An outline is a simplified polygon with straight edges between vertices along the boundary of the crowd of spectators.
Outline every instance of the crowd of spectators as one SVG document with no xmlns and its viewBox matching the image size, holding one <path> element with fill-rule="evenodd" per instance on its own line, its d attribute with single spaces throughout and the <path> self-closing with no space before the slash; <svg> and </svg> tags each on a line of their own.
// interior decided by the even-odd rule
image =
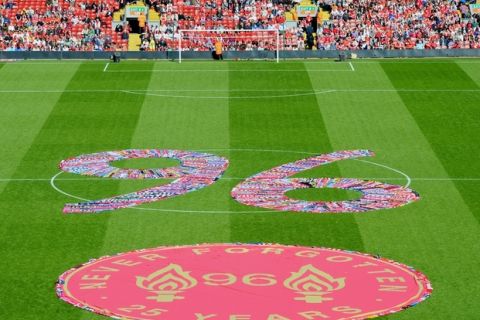
<svg viewBox="0 0 480 320">
<path fill-rule="evenodd" d="M 180 30 L 197 30 L 191 33 L 183 32 L 182 47 L 189 50 L 210 50 L 219 33 L 210 30 L 237 29 L 259 31 L 248 33 L 222 33 L 225 50 L 274 50 L 277 46 L 276 31 L 281 30 L 280 47 L 287 50 L 316 49 L 320 50 L 385 49 L 421 49 L 480 48 L 480 16 L 471 14 L 468 5 L 470 0 L 319 0 L 316 4 L 321 12 L 328 13 L 328 19 L 313 17 L 299 18 L 298 23 L 286 24 L 285 13 L 292 13 L 296 19 L 294 7 L 297 1 L 290 0 L 145 0 L 146 4 L 158 13 L 160 22 L 147 24 L 141 35 L 140 49 L 147 51 L 162 51 L 178 49 Z M 0 50 L 18 51 L 23 50 L 41 51 L 56 50 L 74 51 L 87 50 L 126 50 L 130 29 L 128 23 L 118 26 L 112 31 L 112 17 L 114 12 L 131 0 L 0 0 Z"/>
<path fill-rule="evenodd" d="M 274 50 L 277 44 L 276 29 L 282 29 L 285 21 L 285 12 L 293 9 L 295 3 L 291 0 L 187 0 L 181 3 L 175 3 L 170 0 L 148 0 L 148 4 L 160 14 L 161 20 L 160 26 L 150 26 L 142 36 L 141 50 L 153 50 L 162 51 L 178 48 L 180 34 L 178 30 L 193 30 L 197 32 L 182 32 L 182 48 L 186 49 L 203 51 L 212 49 L 217 37 L 222 36 L 225 50 Z M 253 33 L 224 33 L 223 30 L 231 30 L 233 29 L 260 31 Z M 221 33 L 211 32 L 211 30 L 223 31 Z M 298 35 L 302 35 L 301 31 Z"/>
<path fill-rule="evenodd" d="M 0 3 L 0 50 L 9 51 L 81 51 L 104 50 L 115 49 L 119 46 L 124 46 L 127 41 L 121 41 L 121 37 L 112 32 L 111 27 L 113 13 L 118 7 L 118 3 L 113 0 L 102 0 L 95 2 L 68 0 L 32 0 L 27 2 L 20 0 L 7 0 Z"/>
<path fill-rule="evenodd" d="M 161 14 L 162 20 L 161 26 L 147 31 L 142 47 L 143 50 L 162 50 L 177 49 L 179 35 L 177 29 L 212 30 L 236 29 L 257 30 L 281 30 L 280 47 L 287 50 L 317 49 L 322 50 L 389 49 L 435 49 L 480 48 L 480 15 L 471 15 L 468 0 L 319 0 L 316 4 L 320 11 L 329 12 L 329 19 L 323 21 L 319 18 L 310 16 L 299 19 L 298 24 L 284 28 L 285 12 L 291 12 L 297 2 L 286 0 L 279 1 L 227 0 L 193 0 L 182 5 L 175 5 L 169 0 L 153 0 L 152 5 Z M 274 50 L 277 44 L 273 33 L 264 32 L 251 35 L 250 39 L 244 35 L 233 37 L 227 33 L 223 35 L 226 50 Z M 194 50 L 208 50 L 215 41 L 215 32 L 184 33 L 182 48 Z"/>
<path fill-rule="evenodd" d="M 443 49 L 466 48 L 480 48 L 480 16 L 471 14 L 467 2 L 460 0 L 320 0 L 319 7 L 330 11 L 331 19 L 320 24 L 317 31 L 317 48 L 323 50 L 336 49 L 340 50 L 357 49 Z"/>
</svg>

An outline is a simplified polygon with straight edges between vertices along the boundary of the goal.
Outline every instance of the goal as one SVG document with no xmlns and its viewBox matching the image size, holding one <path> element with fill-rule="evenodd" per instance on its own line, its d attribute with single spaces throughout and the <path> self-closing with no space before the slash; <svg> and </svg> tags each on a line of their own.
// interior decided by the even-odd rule
<svg viewBox="0 0 480 320">
<path fill-rule="evenodd" d="M 229 29 L 225 30 L 179 30 L 178 45 L 178 55 L 179 63 L 183 62 L 182 52 L 189 51 L 213 51 L 215 43 L 220 40 L 222 44 L 223 51 L 242 51 L 246 52 L 251 51 L 260 51 L 274 53 L 269 55 L 263 55 L 263 57 L 269 57 L 274 59 L 278 64 L 280 49 L 280 37 L 279 30 L 238 30 Z"/>
</svg>

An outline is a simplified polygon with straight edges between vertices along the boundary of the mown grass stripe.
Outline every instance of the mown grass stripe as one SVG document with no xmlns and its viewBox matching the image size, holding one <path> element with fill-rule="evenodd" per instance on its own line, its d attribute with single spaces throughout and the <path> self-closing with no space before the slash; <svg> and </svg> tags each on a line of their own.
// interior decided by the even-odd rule
<svg viewBox="0 0 480 320">
<path fill-rule="evenodd" d="M 414 187 L 423 195 L 416 218 L 410 220 L 410 234 L 405 242 L 404 247 L 412 247 L 412 257 L 420 257 L 417 267 L 425 271 L 432 281 L 435 288 L 434 294 L 423 308 L 414 308 L 411 312 L 413 318 L 425 318 L 448 319 L 454 318 L 473 319 L 479 312 L 479 308 L 465 299 L 458 298 L 472 296 L 480 289 L 479 285 L 471 282 L 471 278 L 478 278 L 480 274 L 478 267 L 480 260 L 477 253 L 480 249 L 480 229 L 467 205 L 471 208 L 472 194 L 476 191 L 472 188 L 461 190 L 459 180 L 446 184 L 442 184 L 415 182 Z M 413 130 L 419 132 L 418 137 L 409 142 L 416 147 L 416 153 L 407 158 L 411 165 L 417 167 L 418 171 L 437 176 L 468 177 L 476 174 L 467 163 L 473 160 L 468 151 L 477 149 L 474 137 L 478 135 L 467 115 L 473 116 L 475 112 L 475 94 L 463 94 L 422 92 L 410 93 L 399 91 L 397 99 L 400 99 L 414 122 Z M 426 89 L 435 87 L 449 89 L 455 88 L 478 89 L 475 83 L 455 64 L 451 62 L 446 64 L 396 65 L 380 64 L 394 87 L 403 89 L 407 88 Z M 399 315 L 398 319 L 410 319 L 407 314 Z M 416 229 L 412 224 L 415 220 L 420 225 Z M 466 121 L 465 136 L 462 122 Z M 428 144 L 421 149 L 423 140 Z M 434 154 L 436 159 L 432 159 L 430 154 Z M 421 158 L 431 159 L 427 162 Z M 395 114 L 400 114 L 398 109 Z M 426 162 L 422 167 L 421 162 Z"/>
<path fill-rule="evenodd" d="M 54 294 L 54 283 L 60 273 L 99 254 L 103 241 L 105 230 L 110 214 L 96 215 L 63 215 L 61 211 L 64 203 L 71 200 L 57 193 L 46 184 L 25 183 L 21 185 L 10 182 L 0 196 L 4 231 L 1 236 L 2 242 L 8 245 L 2 247 L 2 258 L 9 263 L 2 264 L 0 271 L 3 275 L 3 282 L 10 290 L 2 290 L 1 299 L 6 318 L 31 319 L 49 319 L 53 316 L 64 319 L 78 319 L 84 312 L 59 301 Z M 106 94 L 102 96 L 73 93 L 63 93 L 13 175 L 18 178 L 27 176 L 52 175 L 58 171 L 57 167 L 60 160 L 84 153 L 129 147 L 143 101 L 143 96 L 128 96 L 120 93 Z M 135 77 L 104 74 L 97 71 L 99 65 L 83 63 L 68 84 L 67 89 L 83 88 L 114 87 L 130 82 L 140 89 L 146 89 L 149 80 L 149 76 Z M 69 182 L 63 186 L 71 191 L 94 197 L 100 193 L 116 193 L 119 183 L 113 183 L 108 186 L 92 183 L 88 190 L 74 182 Z"/>
<path fill-rule="evenodd" d="M 433 283 L 434 291 L 431 298 L 415 307 L 389 317 L 393 319 L 450 319 L 454 318 L 473 319 L 478 310 L 466 297 L 474 296 L 479 287 L 468 280 L 479 276 L 478 268 L 479 232 L 478 225 L 452 182 L 419 181 L 413 180 L 411 187 L 420 193 L 421 201 L 396 209 L 379 211 L 356 216 L 365 247 L 365 252 L 374 253 L 408 264 L 424 272 Z M 378 155 L 371 160 L 399 169 L 413 177 L 428 177 L 449 178 L 441 162 L 420 129 L 398 93 L 390 92 L 339 92 L 324 96 L 320 105 L 332 144 L 336 149 L 367 148 L 374 150 Z M 356 64 L 356 71 L 349 78 L 335 77 L 313 77 L 312 82 L 317 90 L 332 85 L 340 85 L 345 88 L 369 88 L 396 89 L 380 64 Z M 367 167 L 344 163 L 341 167 L 343 176 L 377 176 Z M 411 88 L 420 85 L 421 81 L 412 79 L 412 84 L 407 80 L 403 80 L 399 89 Z M 422 78 L 425 73 L 423 69 L 417 73 L 410 69 L 406 71 L 413 77 Z M 402 64 L 396 72 L 409 67 L 418 68 L 419 64 Z M 442 88 L 444 77 L 442 82 L 428 84 L 429 88 Z M 451 88 L 456 86 L 453 80 L 445 86 Z M 436 64 L 426 64 L 433 68 L 442 67 Z M 429 74 L 424 81 L 432 81 Z M 430 106 L 430 111 L 435 113 L 435 108 Z M 433 93 L 418 92 L 417 95 Z"/>
<path fill-rule="evenodd" d="M 35 78 L 44 77 L 51 77 L 57 79 L 50 85 L 58 91 L 55 93 L 43 93 L 41 89 L 34 97 L 25 96 L 21 93 L 9 92 L 0 92 L 0 99 L 1 103 L 0 114 L 0 135 L 2 138 L 2 148 L 0 154 L 0 176 L 4 179 L 11 178 L 23 156 L 24 156 L 33 140 L 38 133 L 56 102 L 57 102 L 63 90 L 77 70 L 79 63 L 67 65 L 62 71 L 53 69 L 47 70 L 37 68 Z M 0 71 L 0 81 L 2 89 L 17 87 L 19 83 L 32 88 L 37 88 L 42 85 L 31 78 L 27 71 L 27 67 L 13 69 L 7 64 L 1 64 Z M 6 185 L 3 181 L 0 185 L 0 193 Z"/>
<path fill-rule="evenodd" d="M 230 148 L 239 149 L 296 150 L 300 151 L 324 153 L 333 151 L 315 96 L 301 96 L 303 97 L 272 98 L 266 101 L 230 99 Z M 287 244 L 310 245 L 363 250 L 363 244 L 353 215 L 322 215 L 299 213 L 265 212 L 263 213 L 243 213 L 231 216 L 231 242 L 270 242 Z M 284 64 L 281 68 L 300 70 L 304 71 L 273 74 L 265 73 L 230 73 L 229 80 L 230 89 L 234 90 L 287 88 L 303 90 L 312 88 L 307 71 L 301 62 Z M 278 165 L 300 159 L 309 156 L 292 153 L 272 153 L 260 152 L 232 152 L 231 175 L 236 176 L 249 176 Z M 304 173 L 298 176 L 340 176 L 340 171 L 335 163 L 319 169 Z M 279 68 L 275 65 L 260 62 L 253 67 L 261 69 L 270 68 Z M 232 202 L 232 210 L 244 210 L 248 207 Z M 240 64 L 231 62 L 230 68 L 245 68 Z M 230 93 L 232 97 L 242 94 L 234 91 Z M 232 188 L 237 182 L 232 182 Z M 346 195 L 336 195 L 341 197 Z"/>
<path fill-rule="evenodd" d="M 480 86 L 480 60 L 477 59 L 472 61 L 475 62 L 475 61 L 478 63 L 463 63 L 463 59 L 456 59 L 458 60 L 454 60 L 457 65 L 478 85 L 476 86 Z"/>
<path fill-rule="evenodd" d="M 432 147 L 450 177 L 470 178 L 480 177 L 480 163 L 479 159 L 480 149 L 480 91 L 468 94 L 464 93 L 439 92 L 433 93 L 411 92 L 413 93 L 399 92 L 400 96 Z M 467 89 L 480 89 L 480 88 L 458 64 L 452 62 L 439 65 L 402 65 L 382 64 L 383 68 L 396 88 L 415 88 L 420 89 L 433 87 Z M 477 191 L 478 183 L 454 180 L 455 185 L 477 220 L 480 222 L 480 202 Z M 420 81 L 426 77 L 429 81 Z"/>
<path fill-rule="evenodd" d="M 103 248 L 103 253 L 112 253 L 136 249 L 167 245 L 228 242 L 230 233 L 229 222 L 229 214 L 222 213 L 188 212 L 176 212 L 167 210 L 191 210 L 195 211 L 228 210 L 230 200 L 227 182 L 219 181 L 213 185 L 191 193 L 143 206 L 148 209 L 159 209 L 167 211 L 127 210 L 113 214 L 108 223 L 108 228 Z M 203 100 L 146 96 L 137 126 L 132 137 L 131 147 L 140 148 L 180 149 L 184 150 L 225 149 L 210 152 L 228 157 L 229 140 L 228 111 L 228 100 L 214 102 Z M 160 90 L 173 85 L 178 89 L 211 89 L 228 90 L 228 70 L 211 78 L 198 74 L 172 74 L 172 77 L 166 77 L 160 73 L 152 73 L 148 90 Z M 147 167 L 163 166 L 159 160 L 144 161 Z M 122 182 L 121 191 L 132 191 L 131 183 Z M 199 65 L 198 68 L 209 69 L 220 65 L 212 63 Z M 156 63 L 154 68 L 173 67 L 162 63 Z M 145 183 L 138 183 L 139 188 L 145 187 Z M 219 66 L 226 69 L 227 65 L 223 64 Z"/>
</svg>

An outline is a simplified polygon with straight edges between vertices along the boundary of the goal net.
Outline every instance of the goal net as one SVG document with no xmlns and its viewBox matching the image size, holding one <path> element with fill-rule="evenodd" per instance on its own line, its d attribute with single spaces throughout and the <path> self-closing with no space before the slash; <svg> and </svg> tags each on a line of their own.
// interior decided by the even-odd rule
<svg viewBox="0 0 480 320">
<path fill-rule="evenodd" d="M 216 43 L 221 42 L 222 52 L 247 52 L 249 51 L 266 52 L 270 54 L 257 55 L 258 57 L 275 59 L 279 63 L 280 41 L 279 30 L 179 30 L 178 45 L 178 57 L 180 64 L 185 57 L 185 52 L 194 51 L 214 52 Z M 241 58 L 242 54 L 232 55 L 237 58 Z M 255 57 L 255 55 L 250 56 Z"/>
</svg>

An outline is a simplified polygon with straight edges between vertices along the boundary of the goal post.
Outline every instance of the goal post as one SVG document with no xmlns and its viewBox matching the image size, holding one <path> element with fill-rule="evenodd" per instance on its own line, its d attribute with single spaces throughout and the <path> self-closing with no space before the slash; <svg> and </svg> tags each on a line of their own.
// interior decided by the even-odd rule
<svg viewBox="0 0 480 320">
<path fill-rule="evenodd" d="M 279 53 L 280 55 L 281 40 L 279 30 L 262 29 L 254 30 L 237 30 L 233 29 L 213 30 L 184 30 L 178 30 L 179 34 L 178 41 L 178 59 L 180 64 L 182 61 L 182 51 L 201 51 L 205 52 L 214 50 L 215 43 L 220 39 L 222 43 L 223 51 L 237 51 L 241 52 L 256 51 L 263 51 L 274 52 L 275 61 L 278 63 L 280 61 Z"/>
</svg>

